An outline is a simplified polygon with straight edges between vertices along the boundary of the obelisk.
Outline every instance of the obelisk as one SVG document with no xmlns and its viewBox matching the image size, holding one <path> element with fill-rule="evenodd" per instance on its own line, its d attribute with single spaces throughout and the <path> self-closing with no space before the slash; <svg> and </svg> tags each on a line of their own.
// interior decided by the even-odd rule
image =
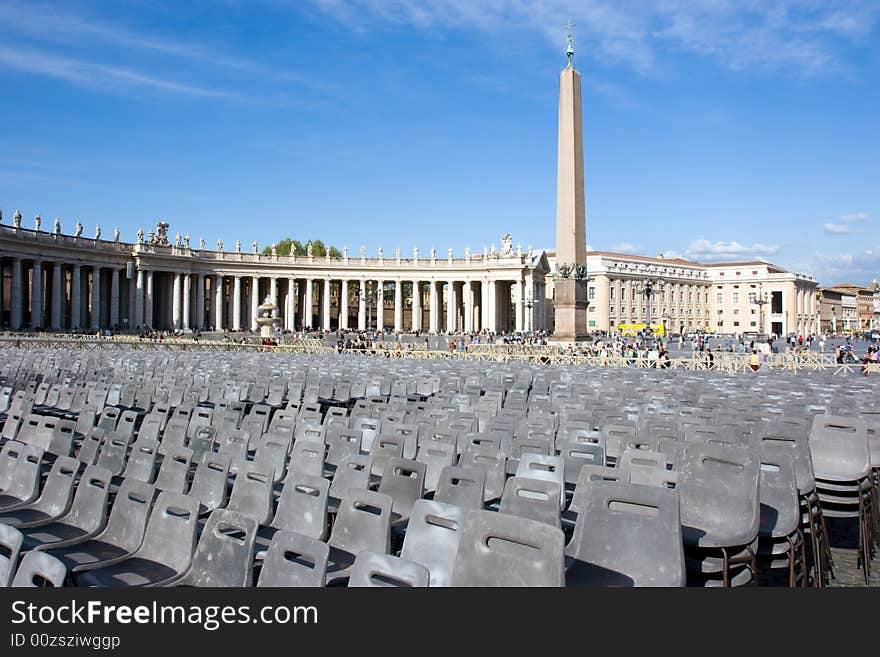
<svg viewBox="0 0 880 657">
<path fill-rule="evenodd" d="M 580 75 L 572 65 L 573 49 L 571 35 L 571 23 L 569 23 L 567 56 L 569 61 L 560 75 L 558 141 L 556 267 L 554 289 L 555 326 L 553 336 L 554 341 L 572 342 L 587 339 L 587 298 L 586 281 L 575 279 L 577 265 L 586 265 L 584 173 Z"/>
</svg>

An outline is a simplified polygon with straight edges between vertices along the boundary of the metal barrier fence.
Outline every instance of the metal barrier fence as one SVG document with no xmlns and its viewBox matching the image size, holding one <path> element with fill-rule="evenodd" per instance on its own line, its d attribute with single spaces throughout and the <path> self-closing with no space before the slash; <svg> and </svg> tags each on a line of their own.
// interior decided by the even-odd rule
<svg viewBox="0 0 880 657">
<path fill-rule="evenodd" d="M 464 350 L 431 350 L 409 346 L 393 347 L 379 345 L 364 349 L 350 349 L 346 352 L 389 358 L 429 360 L 454 359 L 484 362 L 520 362 L 537 365 L 582 365 L 600 367 L 622 367 L 678 369 L 724 373 L 751 372 L 748 354 L 716 352 L 711 363 L 702 355 L 672 358 L 666 361 L 641 357 L 608 356 L 590 355 L 554 345 L 538 346 L 473 345 Z M 336 347 L 324 345 L 318 339 L 296 339 L 277 345 L 264 345 L 256 343 L 184 338 L 150 339 L 127 336 L 98 336 L 50 334 L 20 335 L 0 335 L 0 347 L 37 348 L 47 349 L 62 348 L 95 351 L 122 349 L 149 351 L 265 352 L 316 354 L 338 352 Z M 863 372 L 863 364 L 859 362 L 837 363 L 833 354 L 805 353 L 772 354 L 761 364 L 760 369 L 799 372 L 823 371 L 841 375 Z M 880 373 L 880 364 L 872 363 L 866 366 L 868 373 Z"/>
</svg>

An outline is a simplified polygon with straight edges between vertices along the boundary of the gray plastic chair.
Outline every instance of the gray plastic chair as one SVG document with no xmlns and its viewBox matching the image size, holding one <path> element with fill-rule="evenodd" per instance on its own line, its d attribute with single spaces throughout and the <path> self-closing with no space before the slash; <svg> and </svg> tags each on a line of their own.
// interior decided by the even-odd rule
<svg viewBox="0 0 880 657">
<path fill-rule="evenodd" d="M 462 467 L 482 469 L 485 474 L 484 497 L 485 502 L 499 499 L 503 493 L 506 474 L 506 457 L 500 450 L 482 447 L 469 447 L 462 453 L 458 465 Z"/>
<path fill-rule="evenodd" d="M 830 415 L 815 415 L 810 433 L 809 444 L 814 472 L 817 479 L 835 482 L 853 482 L 866 478 L 870 472 L 871 466 L 867 437 L 867 425 L 861 418 Z"/>
<path fill-rule="evenodd" d="M 253 575 L 252 559 L 254 543 L 258 526 L 257 522 L 254 518 L 237 512 L 224 509 L 216 509 L 210 515 L 203 530 L 188 570 L 174 585 L 181 586 L 206 587 L 248 587 L 252 585 Z"/>
<path fill-rule="evenodd" d="M 456 506 L 464 510 L 476 510 L 483 509 L 485 496 L 484 492 L 486 473 L 481 467 L 446 466 L 441 472 L 436 491 L 434 495 L 434 500 Z"/>
<path fill-rule="evenodd" d="M 275 483 L 281 481 L 286 473 L 287 465 L 287 459 L 291 446 L 289 438 L 285 435 L 280 433 L 276 434 L 269 433 L 256 438 L 251 445 L 255 450 L 254 463 L 259 464 L 262 469 L 266 471 L 272 470 Z"/>
<path fill-rule="evenodd" d="M 261 525 L 267 524 L 272 516 L 273 506 L 273 471 L 264 464 L 246 462 L 240 465 L 226 509 L 235 511 L 251 516 Z"/>
<path fill-rule="evenodd" d="M 430 500 L 418 500 L 414 504 L 407 528 L 400 556 L 404 559 L 420 564 L 429 570 L 430 576 L 430 587 L 451 586 L 451 576 L 459 544 L 465 511 L 458 506 Z"/>
<path fill-rule="evenodd" d="M 313 539 L 323 541 L 327 534 L 327 517 L 330 482 L 323 478 L 292 471 L 285 482 L 271 526 L 275 530 L 288 530 Z"/>
<path fill-rule="evenodd" d="M 174 581 L 189 568 L 196 543 L 198 504 L 195 500 L 180 494 L 165 491 L 160 494 L 155 504 L 145 531 L 143 543 L 134 554 L 120 561 L 84 572 L 76 578 L 78 585 L 95 587 L 146 586 L 162 586 Z"/>
<path fill-rule="evenodd" d="M 87 466 L 82 475 L 68 513 L 55 521 L 24 530 L 24 549 L 29 550 L 42 545 L 47 545 L 74 540 L 84 540 L 96 535 L 103 529 L 107 519 L 107 505 L 110 483 L 112 476 L 108 469 L 98 466 Z"/>
<path fill-rule="evenodd" d="M 152 483 L 156 474 L 156 467 L 159 445 L 159 441 L 147 438 L 140 438 L 132 445 L 130 454 L 123 475 L 125 479 L 134 479 L 148 483 Z"/>
<path fill-rule="evenodd" d="M 451 582 L 453 586 L 495 587 L 502 586 L 525 586 L 560 587 L 564 585 L 564 561 L 563 557 L 564 537 L 562 530 L 534 521 L 509 515 L 487 511 L 468 511 L 465 517 Z"/>
<path fill-rule="evenodd" d="M 63 587 L 67 572 L 63 563 L 46 553 L 32 551 L 26 553 L 19 566 L 11 586 L 18 588 L 41 587 Z"/>
<path fill-rule="evenodd" d="M 30 528 L 49 523 L 62 517 L 69 510 L 73 496 L 77 473 L 80 462 L 71 457 L 58 457 L 52 466 L 38 499 L 26 505 L 10 511 L 3 511 L 4 515 L 0 516 L 0 523 L 8 524 L 20 529 Z"/>
<path fill-rule="evenodd" d="M 77 459 L 87 465 L 92 465 L 96 463 L 101 448 L 106 440 L 107 434 L 104 430 L 97 427 L 91 427 L 85 434 L 80 444 L 79 450 L 77 454 Z"/>
<path fill-rule="evenodd" d="M 262 587 L 321 587 L 325 585 L 330 548 L 326 543 L 289 531 L 282 530 L 275 533 L 264 558 L 257 586 Z"/>
<path fill-rule="evenodd" d="M 402 558 L 375 552 L 363 551 L 358 554 L 352 567 L 348 587 L 428 587 L 430 576 L 429 572 L 424 566 Z"/>
<path fill-rule="evenodd" d="M 0 496 L 0 513 L 9 511 L 24 507 L 32 503 L 38 498 L 40 490 L 40 475 L 43 456 L 43 450 L 36 446 L 23 444 L 16 441 L 11 441 L 4 446 L 4 458 L 12 471 L 7 486 Z"/>
<path fill-rule="evenodd" d="M 455 445 L 435 440 L 423 441 L 417 450 L 416 460 L 426 465 L 425 478 L 424 484 L 426 491 L 436 491 L 443 469 L 454 464 L 456 453 Z"/>
<path fill-rule="evenodd" d="M 400 436 L 378 435 L 372 443 L 369 454 L 373 457 L 373 462 L 371 471 L 372 475 L 379 477 L 383 476 L 386 465 L 391 458 L 402 458 L 405 440 L 405 436 Z"/>
<path fill-rule="evenodd" d="M 348 575 L 346 571 L 350 568 L 357 554 L 364 550 L 369 551 L 387 553 L 390 548 L 390 535 L 392 499 L 387 495 L 367 490 L 349 489 L 341 500 L 337 515 L 328 544 L 331 548 L 330 561 L 331 565 L 328 570 L 328 580 Z"/>
<path fill-rule="evenodd" d="M 505 490 L 500 503 L 499 512 L 530 519 L 556 527 L 560 527 L 560 486 L 558 482 L 517 476 L 513 476 L 506 481 Z"/>
<path fill-rule="evenodd" d="M 18 562 L 21 547 L 23 540 L 23 536 L 20 531 L 8 525 L 0 524 L 0 558 L 0 588 L 5 588 L 9 586 L 13 578 Z"/>
<path fill-rule="evenodd" d="M 521 457 L 515 473 L 517 477 L 553 482 L 559 485 L 560 508 L 565 503 L 564 459 L 559 456 L 553 456 L 531 453 L 525 453 Z"/>
<path fill-rule="evenodd" d="M 155 490 L 152 485 L 135 480 L 124 480 L 117 493 L 105 529 L 95 537 L 84 540 L 80 538 L 37 547 L 36 550 L 44 550 L 63 561 L 68 569 L 74 573 L 125 558 L 134 553 L 141 545 L 151 509 Z"/>
<path fill-rule="evenodd" d="M 612 586 L 684 586 L 686 582 L 685 562 L 679 518 L 679 498 L 675 491 L 617 481 L 595 480 L 584 482 L 584 505 L 579 513 L 572 540 L 566 548 L 566 554 L 571 560 L 566 575 L 567 585 Z"/>
<path fill-rule="evenodd" d="M 306 440 L 302 440 L 294 444 L 288 468 L 290 472 L 294 471 L 312 476 L 322 476 L 324 471 L 324 464 L 325 444 Z"/>
<path fill-rule="evenodd" d="M 204 452 L 195 471 L 188 496 L 195 498 L 200 503 L 200 514 L 208 513 L 225 506 L 227 501 L 227 490 L 230 465 L 230 456 L 223 454 Z"/>
<path fill-rule="evenodd" d="M 170 492 L 182 495 L 186 489 L 188 477 L 192 456 L 192 450 L 185 447 L 173 447 L 164 452 L 164 456 L 154 485 L 157 490 Z M 160 451 L 162 446 L 160 443 Z"/>
<path fill-rule="evenodd" d="M 359 430 L 349 429 L 343 429 L 339 427 L 328 427 L 326 435 L 326 439 L 328 446 L 328 450 L 325 460 L 328 465 L 337 466 L 344 461 L 352 456 L 360 454 L 362 438 L 362 434 Z"/>
<path fill-rule="evenodd" d="M 385 467 L 385 471 L 378 488 L 378 492 L 388 495 L 392 500 L 393 523 L 402 522 L 409 518 L 414 502 L 421 498 L 424 493 L 424 481 L 426 465 L 420 462 L 398 458 L 389 458 Z"/>
<path fill-rule="evenodd" d="M 348 458 L 340 463 L 331 482 L 329 493 L 331 500 L 331 507 L 335 507 L 340 499 L 346 494 L 348 490 L 354 488 L 366 490 L 370 482 L 372 461 L 372 457 L 368 455 L 359 455 Z"/>
<path fill-rule="evenodd" d="M 105 468 L 111 472 L 112 476 L 118 476 L 122 474 L 125 469 L 128 456 L 128 449 L 130 440 L 130 436 L 126 436 L 113 432 L 108 435 L 100 451 L 96 464 L 101 467 Z"/>
</svg>

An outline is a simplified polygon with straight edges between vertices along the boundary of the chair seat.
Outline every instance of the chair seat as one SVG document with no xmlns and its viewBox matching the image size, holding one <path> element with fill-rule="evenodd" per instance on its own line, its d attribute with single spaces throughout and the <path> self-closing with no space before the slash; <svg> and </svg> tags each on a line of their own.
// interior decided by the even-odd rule
<svg viewBox="0 0 880 657">
<path fill-rule="evenodd" d="M 40 545 L 46 545 L 63 541 L 67 541 L 86 536 L 87 532 L 82 528 L 59 522 L 55 522 L 30 530 L 25 530 L 25 535 L 23 545 L 25 549 L 32 549 Z"/>
<path fill-rule="evenodd" d="M 80 572 L 86 570 L 91 566 L 122 558 L 129 554 L 126 550 L 106 542 L 95 540 L 89 540 L 76 545 L 46 550 L 65 564 L 70 572 Z"/>
<path fill-rule="evenodd" d="M 121 587 L 158 586 L 172 581 L 180 575 L 177 571 L 163 564 L 150 560 L 134 557 L 112 565 L 87 572 L 77 579 L 78 585 L 93 587 Z"/>
</svg>

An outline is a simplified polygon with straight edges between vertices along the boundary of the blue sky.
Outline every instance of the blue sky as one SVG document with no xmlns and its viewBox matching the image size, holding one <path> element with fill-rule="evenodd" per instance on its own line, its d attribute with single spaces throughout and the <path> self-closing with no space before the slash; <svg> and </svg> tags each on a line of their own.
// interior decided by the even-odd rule
<svg viewBox="0 0 880 657">
<path fill-rule="evenodd" d="M 383 251 L 480 250 L 510 231 L 515 243 L 551 248 L 554 240 L 558 73 L 565 61 L 565 21 L 575 21 L 575 65 L 583 75 L 587 234 L 591 247 L 652 255 L 659 252 L 709 261 L 758 257 L 817 276 L 822 283 L 869 282 L 880 275 L 880 0 L 637 0 L 625 1 L 425 0 L 414 2 L 319 0 L 36 2 L 1 0 L 0 5 L 0 203 L 6 224 L 19 208 L 28 227 L 39 212 L 47 226 L 60 216 L 66 233 L 81 219 L 89 235 L 99 222 L 106 236 L 118 225 L 126 240 L 162 219 L 197 240 L 267 244 L 286 236 Z"/>
</svg>

